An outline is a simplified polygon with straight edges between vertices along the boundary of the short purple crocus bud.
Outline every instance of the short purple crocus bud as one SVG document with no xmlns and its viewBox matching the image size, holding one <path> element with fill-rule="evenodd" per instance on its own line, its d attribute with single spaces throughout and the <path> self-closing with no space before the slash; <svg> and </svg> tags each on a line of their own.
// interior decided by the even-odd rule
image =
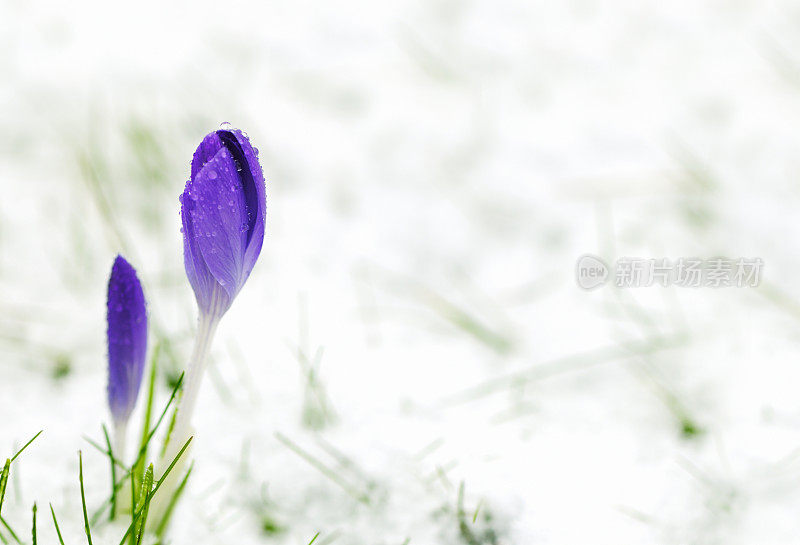
<svg viewBox="0 0 800 545">
<path fill-rule="evenodd" d="M 118 255 L 113 264 L 108 284 L 107 299 L 107 333 L 109 370 L 108 377 L 108 403 L 116 427 L 123 429 L 135 406 L 144 370 L 147 346 L 147 317 L 143 290 L 135 270 L 123 257 Z"/>
<path fill-rule="evenodd" d="M 266 199 L 265 181 L 256 150 L 242 130 L 222 128 L 207 135 L 196 150 L 191 165 L 191 177 L 180 196 L 185 270 L 194 291 L 201 313 L 212 320 L 217 319 L 226 312 L 248 278 L 260 253 L 265 233 Z"/>
</svg>

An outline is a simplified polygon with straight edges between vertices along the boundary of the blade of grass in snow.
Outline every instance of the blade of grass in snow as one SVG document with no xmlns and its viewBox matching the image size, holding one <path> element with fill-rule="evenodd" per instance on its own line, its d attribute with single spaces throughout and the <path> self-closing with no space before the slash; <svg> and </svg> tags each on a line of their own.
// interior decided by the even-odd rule
<svg viewBox="0 0 800 545">
<path fill-rule="evenodd" d="M 21 543 L 15 532 L 2 517 L 2 509 L 6 491 L 10 475 L 11 464 L 40 436 L 43 430 L 40 430 L 37 434 L 30 439 L 27 443 L 14 454 L 11 458 L 7 459 L 0 474 L 0 522 L 7 530 L 15 542 Z M 4 543 L 7 543 L 4 537 L 1 534 L 0 537 Z"/>
<path fill-rule="evenodd" d="M 353 460 L 343 452 L 333 445 L 321 437 L 316 437 L 317 444 L 327 453 L 338 462 L 341 467 L 350 471 L 353 475 L 362 480 L 369 486 L 373 485 L 374 481 L 359 468 Z"/>
<path fill-rule="evenodd" d="M 23 544 L 19 538 L 13 530 L 5 520 L 1 516 L 0 518 L 0 522 L 6 529 L 11 537 L 14 541 L 15 542 L 20 545 L 24 545 Z"/>
<path fill-rule="evenodd" d="M 155 487 L 149 495 L 150 499 L 155 496 L 162 484 L 167 478 L 190 444 L 194 437 L 190 437 L 185 443 L 169 465 L 161 478 L 157 483 Z M 125 533 L 119 545 L 124 545 L 129 535 L 133 534 L 135 523 L 140 513 L 133 511 L 133 521 Z"/>
<path fill-rule="evenodd" d="M 487 325 L 481 320 L 422 283 L 411 278 L 407 278 L 387 271 L 383 271 L 388 278 L 390 283 L 398 290 L 407 293 L 421 303 L 427 306 L 452 325 L 464 332 L 501 355 L 509 353 L 514 347 L 514 341 L 510 337 Z"/>
<path fill-rule="evenodd" d="M 51 503 L 50 507 L 52 518 L 54 525 L 59 541 L 60 545 L 65 545 L 60 530 L 54 510 L 54 509 Z"/>
<path fill-rule="evenodd" d="M 85 496 L 85 492 L 83 476 L 82 465 L 82 454 L 79 450 L 79 476 L 82 506 L 83 512 L 85 531 L 87 539 L 89 545 L 92 545 L 91 533 L 89 519 L 86 505 Z"/>
<path fill-rule="evenodd" d="M 527 367 L 521 370 L 505 374 L 488 380 L 445 398 L 441 404 L 446 407 L 476 400 L 506 389 L 515 385 L 521 384 L 620 360 L 633 356 L 649 354 L 678 347 L 687 343 L 690 338 L 686 335 L 679 334 L 673 336 L 652 338 L 644 341 L 629 341 L 590 350 Z"/>
<path fill-rule="evenodd" d="M 344 490 L 355 499 L 360 502 L 369 505 L 370 501 L 367 495 L 357 490 L 351 485 L 340 477 L 337 473 L 332 470 L 319 460 L 304 450 L 285 436 L 279 432 L 275 432 L 275 437 L 288 448 Z"/>
<path fill-rule="evenodd" d="M 136 511 L 142 513 L 140 514 L 136 532 L 137 536 L 135 543 L 137 545 L 141 545 L 145 531 L 150 502 L 152 498 L 151 493 L 153 486 L 153 465 L 150 463 L 144 475 L 141 491 L 139 496 L 141 504 L 141 507 L 137 505 Z"/>
<path fill-rule="evenodd" d="M 464 507 L 464 494 L 465 484 L 463 481 L 459 484 L 457 503 L 457 516 L 460 535 L 465 543 L 469 545 L 481 545 L 481 541 L 475 535 L 467 523 L 466 514 Z"/>
<path fill-rule="evenodd" d="M 34 502 L 32 512 L 32 545 L 37 545 L 37 506 Z"/>
<path fill-rule="evenodd" d="M 106 427 L 103 423 L 102 429 L 107 446 L 107 454 L 110 460 L 111 484 L 111 499 L 110 497 L 111 507 L 109 520 L 114 520 L 116 516 L 117 502 L 116 469 L 117 459 L 114 455 L 110 438 Z"/>
<path fill-rule="evenodd" d="M 478 515 L 483 502 L 483 500 L 480 500 L 474 512 L 472 519 L 473 524 L 475 524 L 477 520 Z"/>
<path fill-rule="evenodd" d="M 148 382 L 147 397 L 147 401 L 142 426 L 142 432 L 140 442 L 140 451 L 141 455 L 133 465 L 133 476 L 132 487 L 135 488 L 141 485 L 144 475 L 145 468 L 144 467 L 148 449 L 150 429 L 154 399 L 154 395 L 158 357 L 160 352 L 162 343 L 158 342 L 155 347 L 151 360 L 150 374 Z"/>
<path fill-rule="evenodd" d="M 0 472 L 0 517 L 2 514 L 2 509 L 5 493 L 7 486 L 10 470 L 11 460 L 7 459 L 4 465 L 2 472 Z"/>
<path fill-rule="evenodd" d="M 21 449 L 19 449 L 15 455 L 11 457 L 10 462 L 14 462 L 27 448 L 29 446 L 44 432 L 41 429 L 37 434 L 30 439 Z"/>
</svg>

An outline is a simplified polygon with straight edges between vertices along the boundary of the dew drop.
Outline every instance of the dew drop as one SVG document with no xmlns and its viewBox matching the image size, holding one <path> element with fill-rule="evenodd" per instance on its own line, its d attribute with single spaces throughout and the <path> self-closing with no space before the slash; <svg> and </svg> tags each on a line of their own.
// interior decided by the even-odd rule
<svg viewBox="0 0 800 545">
<path fill-rule="evenodd" d="M 214 170 L 210 170 L 208 174 L 209 179 L 213 180 L 216 179 L 217 179 L 218 175 L 216 171 Z"/>
<path fill-rule="evenodd" d="M 231 124 L 231 123 L 227 122 L 227 121 L 220 124 L 220 129 L 223 130 L 230 130 L 233 128 Z"/>
</svg>

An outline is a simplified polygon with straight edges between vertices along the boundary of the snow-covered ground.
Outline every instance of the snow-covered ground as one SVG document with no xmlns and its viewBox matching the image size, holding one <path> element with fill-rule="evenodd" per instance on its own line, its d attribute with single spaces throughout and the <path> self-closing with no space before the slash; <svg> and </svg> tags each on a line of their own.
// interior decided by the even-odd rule
<svg viewBox="0 0 800 545">
<path fill-rule="evenodd" d="M 276 2 L 135 2 L 0 0 L 0 455 L 4 458 L 41 428 L 46 431 L 15 464 L 2 514 L 26 541 L 32 502 L 38 502 L 40 543 L 56 542 L 46 504 L 53 503 L 68 544 L 83 542 L 77 451 L 82 450 L 89 508 L 97 508 L 109 493 L 108 463 L 84 439 L 101 440 L 105 408 L 104 287 L 114 255 L 120 251 L 140 270 L 149 302 L 152 344 L 171 342 L 160 358 L 159 407 L 188 356 L 195 327 L 194 299 L 183 271 L 178 202 L 194 147 L 223 121 L 246 130 L 260 151 L 268 188 L 267 236 L 259 264 L 218 331 L 196 418 L 195 471 L 172 528 L 172 543 L 306 544 L 319 532 L 316 545 L 637 544 L 790 544 L 800 535 L 800 295 L 797 209 L 800 205 L 800 9 L 794 2 L 528 2 L 523 0 Z M 587 252 L 606 258 L 760 257 L 765 266 L 759 288 L 578 288 L 574 263 Z M 94 542 L 117 544 L 124 527 L 100 524 Z"/>
</svg>

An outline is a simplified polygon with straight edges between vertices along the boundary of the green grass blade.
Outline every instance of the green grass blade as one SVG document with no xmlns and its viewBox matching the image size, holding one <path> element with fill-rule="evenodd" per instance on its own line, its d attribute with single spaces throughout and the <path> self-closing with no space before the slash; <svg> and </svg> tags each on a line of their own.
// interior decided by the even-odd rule
<svg viewBox="0 0 800 545">
<path fill-rule="evenodd" d="M 83 478 L 82 463 L 82 454 L 79 450 L 79 475 L 80 487 L 84 521 L 85 527 L 85 531 L 89 545 L 92 545 L 92 541 L 89 521 L 85 498 L 85 491 Z"/>
<path fill-rule="evenodd" d="M 50 504 L 50 508 L 53 522 L 56 530 L 60 545 L 65 545 L 60 530 L 54 510 L 52 504 Z"/>
<path fill-rule="evenodd" d="M 43 430 L 40 430 L 37 434 L 26 443 L 15 455 L 11 457 L 10 462 L 14 462 L 19 455 L 31 444 L 43 433 Z"/>
<path fill-rule="evenodd" d="M 150 464 L 144 475 L 142 490 L 139 498 L 143 498 L 143 505 L 141 509 L 141 513 L 138 531 L 138 536 L 136 540 L 136 545 L 141 545 L 144 537 L 149 507 L 152 497 L 151 492 L 153 487 L 154 473 L 152 464 Z"/>
<path fill-rule="evenodd" d="M 111 505 L 109 520 L 114 520 L 116 516 L 117 504 L 116 493 L 117 495 L 116 464 L 116 458 L 114 455 L 112 445 L 106 426 L 102 424 L 102 428 L 107 447 L 107 453 L 110 461 L 111 483 L 111 495 L 110 499 Z"/>
<path fill-rule="evenodd" d="M 8 481 L 10 470 L 11 460 L 7 459 L 0 475 L 0 515 L 2 514 L 2 510 L 3 502 Z"/>
<path fill-rule="evenodd" d="M 108 447 L 104 448 L 96 442 L 87 436 L 83 436 L 83 438 L 88 444 L 94 448 L 101 454 L 107 457 L 110 459 Z M 130 474 L 130 469 L 125 466 L 120 460 L 115 458 L 115 465 L 126 472 L 124 479 Z"/>
<path fill-rule="evenodd" d="M 370 505 L 370 499 L 368 494 L 360 491 L 349 483 L 333 470 L 327 466 L 321 461 L 307 452 L 280 432 L 276 432 L 275 437 L 286 447 L 319 471 L 329 479 L 358 501 L 366 505 Z"/>
<path fill-rule="evenodd" d="M 150 430 L 154 400 L 155 385 L 157 372 L 157 363 L 161 348 L 161 342 L 157 342 L 151 360 L 150 373 L 148 383 L 146 408 L 142 425 L 142 432 L 140 442 L 140 452 L 144 452 L 142 456 L 138 458 L 133 471 L 134 486 L 138 487 L 142 482 L 145 470 L 144 466 L 147 454 Z"/>
<path fill-rule="evenodd" d="M 36 525 L 37 517 L 37 506 L 34 502 L 32 513 L 32 545 L 37 545 L 37 523 Z"/>
<path fill-rule="evenodd" d="M 22 542 L 13 530 L 8 524 L 1 516 L 0 518 L 0 522 L 6 529 L 14 541 L 15 542 L 19 545 L 24 545 Z"/>
<path fill-rule="evenodd" d="M 135 528 L 137 519 L 137 512 L 136 507 L 137 503 L 136 496 L 136 489 L 133 485 L 130 487 L 131 491 L 131 524 L 129 528 Z M 135 545 L 135 537 L 134 532 L 129 530 L 126 533 L 126 537 L 129 531 L 130 533 L 130 545 Z M 123 538 L 123 543 L 125 540 L 125 535 Z"/>
<path fill-rule="evenodd" d="M 155 495 L 161 486 L 165 481 L 192 441 L 194 437 L 190 437 L 184 444 L 183 446 L 173 459 L 160 479 L 150 494 L 148 495 L 151 500 Z M 134 509 L 133 517 L 133 521 L 126 531 L 119 545 L 124 545 L 129 536 L 134 534 L 135 523 L 139 514 Z"/>
</svg>

